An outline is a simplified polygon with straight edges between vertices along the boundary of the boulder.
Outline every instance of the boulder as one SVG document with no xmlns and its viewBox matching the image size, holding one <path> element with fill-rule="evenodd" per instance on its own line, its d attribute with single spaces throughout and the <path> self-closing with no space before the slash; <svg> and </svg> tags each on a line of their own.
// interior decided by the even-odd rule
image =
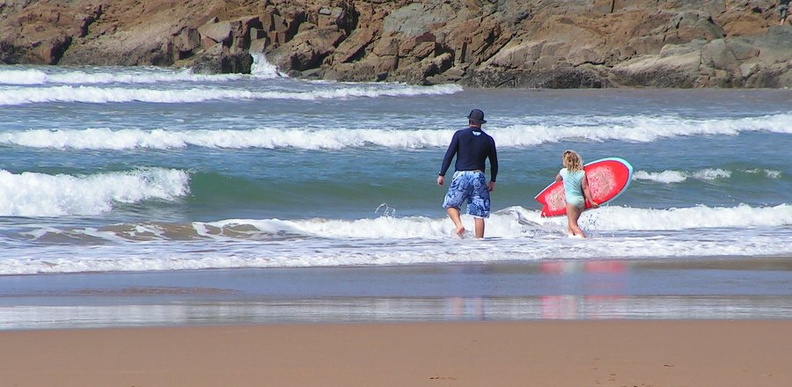
<svg viewBox="0 0 792 387">
<path fill-rule="evenodd" d="M 178 53 L 178 59 L 182 59 L 187 56 L 192 55 L 193 51 L 199 48 L 201 44 L 201 36 L 197 29 L 186 27 L 185 26 L 177 35 L 173 37 L 172 42 L 174 48 Z"/>
<path fill-rule="evenodd" d="M 279 67 L 290 70 L 303 71 L 319 67 L 328 56 L 334 52 L 336 46 L 345 36 L 344 32 L 333 28 L 313 28 L 300 33 L 291 41 L 279 47 L 272 52 L 271 56 L 275 57 Z"/>
<path fill-rule="evenodd" d="M 197 29 L 202 39 L 207 39 L 211 42 L 210 47 L 217 43 L 230 44 L 232 37 L 232 28 L 231 21 L 218 21 L 208 23 L 201 26 Z"/>
<path fill-rule="evenodd" d="M 613 66 L 612 73 L 620 84 L 631 86 L 671 87 L 688 88 L 696 86 L 701 63 L 701 47 L 707 43 L 703 41 L 698 41 L 691 44 L 678 45 L 672 44 L 666 45 L 659 55 L 647 55 Z"/>
<path fill-rule="evenodd" d="M 71 37 L 64 34 L 60 34 L 48 38 L 42 41 L 39 41 L 32 44 L 33 50 L 32 54 L 44 64 L 52 65 L 57 63 L 68 48 L 71 42 Z"/>
<path fill-rule="evenodd" d="M 248 52 L 240 51 L 231 51 L 221 43 L 217 43 L 215 46 L 198 54 L 190 63 L 190 66 L 194 72 L 201 74 L 215 74 L 238 73 L 250 73 L 253 62 L 253 58 Z"/>
<path fill-rule="evenodd" d="M 728 71 L 733 71 L 738 70 L 741 64 L 751 59 L 758 57 L 760 50 L 756 47 L 746 42 L 735 39 L 718 39 L 709 42 L 703 46 L 701 53 L 702 63 L 707 66 L 717 69 Z"/>
</svg>

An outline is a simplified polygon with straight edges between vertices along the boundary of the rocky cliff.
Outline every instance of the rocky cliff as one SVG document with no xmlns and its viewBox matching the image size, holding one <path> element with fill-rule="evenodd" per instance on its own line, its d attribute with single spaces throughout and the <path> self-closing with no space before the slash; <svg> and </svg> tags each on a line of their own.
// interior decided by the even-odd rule
<svg viewBox="0 0 792 387">
<path fill-rule="evenodd" d="M 587 88 L 630 86 L 671 87 L 792 87 L 792 25 L 780 25 L 774 0 L 423 0 L 258 0 L 203 1 L 139 0 L 0 0 L 0 62 L 10 64 L 188 66 L 199 72 L 250 72 L 251 53 L 263 53 L 284 72 L 296 77 L 356 81 L 398 81 L 418 84 L 451 83 L 482 87 Z"/>
</svg>

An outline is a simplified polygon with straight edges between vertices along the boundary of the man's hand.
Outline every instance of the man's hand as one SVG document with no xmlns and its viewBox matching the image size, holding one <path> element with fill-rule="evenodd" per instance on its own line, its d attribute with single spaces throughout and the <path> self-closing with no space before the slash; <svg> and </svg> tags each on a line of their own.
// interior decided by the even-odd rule
<svg viewBox="0 0 792 387">
<path fill-rule="evenodd" d="M 440 175 L 438 175 L 437 179 L 437 183 L 439 186 L 443 186 L 444 184 L 444 176 Z"/>
<path fill-rule="evenodd" d="M 494 191 L 496 184 L 495 182 L 491 181 L 487 184 L 487 188 L 490 192 Z"/>
</svg>

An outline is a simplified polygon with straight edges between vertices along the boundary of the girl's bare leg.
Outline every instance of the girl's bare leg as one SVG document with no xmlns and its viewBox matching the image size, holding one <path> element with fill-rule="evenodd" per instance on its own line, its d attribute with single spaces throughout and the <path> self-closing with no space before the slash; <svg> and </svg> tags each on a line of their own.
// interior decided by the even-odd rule
<svg viewBox="0 0 792 387">
<path fill-rule="evenodd" d="M 568 204 L 567 207 L 568 227 L 568 231 L 573 235 L 578 236 L 585 238 L 586 236 L 582 229 L 578 226 L 578 221 L 581 215 L 582 211 L 581 209 L 573 205 Z"/>
</svg>

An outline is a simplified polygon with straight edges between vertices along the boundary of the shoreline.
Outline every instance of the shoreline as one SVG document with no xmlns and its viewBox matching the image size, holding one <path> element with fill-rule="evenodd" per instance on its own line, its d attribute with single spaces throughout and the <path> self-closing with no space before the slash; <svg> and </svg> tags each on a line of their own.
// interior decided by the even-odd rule
<svg viewBox="0 0 792 387">
<path fill-rule="evenodd" d="M 676 319 L 715 320 L 792 319 L 792 263 L 785 258 L 771 259 L 763 258 L 684 262 L 603 260 L 599 261 L 546 261 L 534 263 L 413 265 L 394 267 L 359 267 L 208 270 L 161 272 L 60 274 L 20 276 L 0 276 L 0 330 L 193 326 L 210 325 L 331 323 L 409 323 L 432 322 L 581 320 L 672 320 Z"/>
<path fill-rule="evenodd" d="M 787 365 L 792 351 L 791 320 L 697 321 L 680 320 L 644 321 L 607 320 L 597 321 L 484 322 L 371 324 L 308 324 L 240 325 L 185 327 L 0 331 L 4 350 L 0 356 L 0 384 L 26 386 L 58 385 L 63 386 L 107 385 L 210 386 L 224 385 L 331 386 L 373 385 L 402 386 L 524 386 L 736 386 L 769 386 L 792 385 L 792 372 Z"/>
</svg>

